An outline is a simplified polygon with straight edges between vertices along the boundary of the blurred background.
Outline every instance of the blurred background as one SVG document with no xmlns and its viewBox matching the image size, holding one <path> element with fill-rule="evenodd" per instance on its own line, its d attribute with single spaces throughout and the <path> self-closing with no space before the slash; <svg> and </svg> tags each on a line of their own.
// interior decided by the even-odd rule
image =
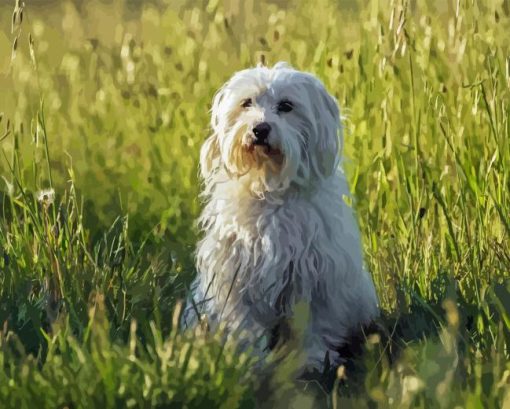
<svg viewBox="0 0 510 409">
<path fill-rule="evenodd" d="M 367 127 L 366 109 L 381 105 L 386 88 L 372 79 L 367 83 L 369 94 L 358 86 L 371 75 L 382 76 L 381 58 L 399 58 L 389 42 L 402 42 L 401 47 L 406 47 L 407 38 L 399 28 L 401 7 L 395 1 L 390 8 L 373 1 L 368 8 L 357 1 L 330 2 L 322 0 L 313 4 L 302 1 L 136 1 L 61 1 L 35 0 L 26 2 L 22 24 L 11 33 L 12 12 L 16 1 L 0 4 L 0 111 L 18 136 L 29 187 L 41 189 L 49 184 L 44 170 L 35 179 L 27 175 L 31 172 L 30 161 L 44 152 L 34 121 L 41 99 L 44 105 L 55 182 L 63 188 L 69 176 L 68 167 L 73 167 L 79 191 L 83 193 L 86 220 L 93 232 L 107 226 L 120 214 L 130 213 L 130 228 L 135 236 L 157 225 L 172 244 L 172 249 L 186 258 L 195 240 L 194 219 L 199 211 L 197 169 L 198 148 L 208 132 L 210 102 L 215 91 L 234 71 L 264 61 L 270 65 L 283 59 L 297 68 L 317 73 L 340 102 L 351 123 L 345 124 L 356 138 L 346 137 L 346 147 L 356 166 L 367 166 L 372 152 L 379 153 L 388 139 L 365 137 L 382 131 Z M 445 24 L 454 11 L 451 4 L 438 1 L 434 5 L 427 3 L 427 10 Z M 378 13 L 393 19 L 390 37 L 379 31 Z M 8 138 L 1 143 L 5 152 L 12 148 L 15 140 Z M 415 29 L 426 31 L 430 21 Z M 437 76 L 433 80 L 438 87 L 442 79 Z M 29 33 L 33 40 L 31 59 Z M 426 54 L 422 63 L 427 70 Z M 17 37 L 17 50 L 12 50 Z M 422 11 L 416 9 L 416 19 Z"/>
<path fill-rule="evenodd" d="M 102 348 L 120 356 L 110 362 L 136 370 L 108 340 L 126 342 L 135 319 L 144 346 L 176 325 L 171 317 L 176 300 L 185 296 L 186 286 L 194 275 L 193 250 L 198 236 L 194 222 L 201 209 L 197 163 L 200 146 L 208 134 L 210 102 L 216 90 L 236 71 L 262 62 L 270 66 L 281 60 L 318 76 L 339 102 L 344 119 L 344 161 L 362 233 L 366 264 L 376 284 L 384 317 L 409 349 L 398 366 L 372 371 L 363 384 L 362 401 L 386 404 L 385 393 L 392 394 L 393 407 L 455 407 L 501 407 L 503 400 L 510 403 L 508 349 L 510 342 L 510 193 L 510 4 L 508 0 L 366 0 L 339 1 L 221 0 L 73 0 L 14 0 L 0 2 L 0 259 L 0 321 L 15 329 L 27 350 L 37 354 L 53 347 L 42 331 L 51 331 L 57 316 L 68 322 L 70 332 L 86 338 L 95 293 L 103 294 L 111 327 Z M 237 372 L 227 374 L 234 358 L 229 357 L 215 384 L 209 382 L 209 366 L 197 364 L 212 358 L 205 346 L 193 350 L 194 367 L 203 371 L 196 379 L 184 374 L 181 393 L 200 394 L 210 387 L 221 403 L 237 384 Z M 124 390 L 143 388 L 144 369 L 136 378 L 103 376 L 105 396 L 117 396 L 109 382 Z M 55 207 L 36 201 L 39 190 L 55 188 Z M 48 220 L 63 228 L 50 237 Z M 166 380 L 155 369 L 150 382 Z M 142 402 L 153 392 L 143 390 L 136 399 Z M 82 383 L 96 379 L 96 367 Z M 181 344 L 186 356 L 194 342 Z M 152 354 L 144 364 L 159 366 Z M 28 359 L 31 372 L 37 374 L 38 366 Z M 39 229 L 51 239 L 33 234 Z M 27 380 L 23 397 L 32 386 Z M 62 361 L 54 361 L 57 374 Z"/>
</svg>

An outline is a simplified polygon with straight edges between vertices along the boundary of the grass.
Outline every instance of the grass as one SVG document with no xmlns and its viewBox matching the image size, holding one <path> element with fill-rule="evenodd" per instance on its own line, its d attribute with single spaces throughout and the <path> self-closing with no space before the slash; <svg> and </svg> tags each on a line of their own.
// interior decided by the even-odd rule
<svg viewBox="0 0 510 409">
<path fill-rule="evenodd" d="M 268 407 L 495 408 L 510 407 L 510 105 L 510 3 L 505 0 L 441 2 L 428 1 L 310 2 L 130 1 L 77 1 L 0 4 L 0 190 L 0 407 L 223 407 L 255 407 L 256 398 Z M 250 356 L 222 343 L 220 336 L 201 332 L 181 333 L 176 325 L 180 302 L 194 273 L 192 254 L 197 235 L 193 222 L 199 212 L 197 162 L 199 148 L 208 131 L 208 111 L 214 91 L 236 70 L 263 60 L 271 64 L 283 59 L 320 77 L 339 101 L 345 117 L 345 162 L 362 231 L 366 263 L 376 283 L 385 321 L 401 354 L 390 366 L 376 344 L 368 343 L 361 375 L 340 372 L 333 392 L 290 382 L 292 362 L 282 363 L 266 377 L 257 376 Z M 55 192 L 39 198 L 38 192 L 47 188 Z"/>
</svg>

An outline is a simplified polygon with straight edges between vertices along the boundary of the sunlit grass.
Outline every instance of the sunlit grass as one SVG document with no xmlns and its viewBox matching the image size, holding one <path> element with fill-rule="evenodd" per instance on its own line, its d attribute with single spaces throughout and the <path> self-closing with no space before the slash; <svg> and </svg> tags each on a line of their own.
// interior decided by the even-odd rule
<svg viewBox="0 0 510 409">
<path fill-rule="evenodd" d="M 192 260 L 196 233 L 193 222 L 199 211 L 198 150 L 208 131 L 210 101 L 216 89 L 236 70 L 265 60 L 270 65 L 282 59 L 318 75 L 339 101 L 345 118 L 345 162 L 363 235 L 366 263 L 373 276 L 384 312 L 383 318 L 401 354 L 390 366 L 376 344 L 369 343 L 361 376 L 348 371 L 336 383 L 339 393 L 307 393 L 314 387 L 290 384 L 290 365 L 282 364 L 270 383 L 272 392 L 261 394 L 274 407 L 284 407 L 296 399 L 304 408 L 320 404 L 332 407 L 503 407 L 510 404 L 510 285 L 510 107 L 510 5 L 508 1 L 400 2 L 265 2 L 117 1 L 27 3 L 20 18 L 21 1 L 0 5 L 0 210 L 0 322 L 4 324 L 0 344 L 0 400 L 14 407 L 59 407 L 178 407 L 189 406 L 251 407 L 261 380 L 231 344 L 222 349 L 220 338 L 201 334 L 180 334 L 172 323 L 177 299 L 181 299 L 194 272 Z M 44 198 L 37 193 L 48 188 L 56 192 Z"/>
</svg>

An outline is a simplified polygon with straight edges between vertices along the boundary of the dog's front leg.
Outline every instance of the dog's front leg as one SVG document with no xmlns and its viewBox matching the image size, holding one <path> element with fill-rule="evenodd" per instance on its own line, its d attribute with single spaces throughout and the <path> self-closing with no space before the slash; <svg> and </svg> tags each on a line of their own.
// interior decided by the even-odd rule
<svg viewBox="0 0 510 409">
<path fill-rule="evenodd" d="M 315 372 L 322 373 L 330 368 L 331 366 L 339 363 L 339 356 L 337 352 L 331 349 L 323 336 L 312 329 L 305 335 L 304 344 L 305 342 L 306 363 L 303 372 Z"/>
</svg>

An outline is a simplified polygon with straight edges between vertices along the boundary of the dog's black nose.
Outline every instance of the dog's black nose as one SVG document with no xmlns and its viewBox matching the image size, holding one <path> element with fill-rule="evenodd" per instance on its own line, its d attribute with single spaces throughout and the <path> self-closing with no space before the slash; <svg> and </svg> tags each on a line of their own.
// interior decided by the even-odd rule
<svg viewBox="0 0 510 409">
<path fill-rule="evenodd" d="M 270 132 L 271 128 L 269 124 L 265 122 L 263 122 L 256 125 L 253 129 L 253 133 L 255 136 L 255 144 L 261 144 L 266 143 Z"/>
</svg>

